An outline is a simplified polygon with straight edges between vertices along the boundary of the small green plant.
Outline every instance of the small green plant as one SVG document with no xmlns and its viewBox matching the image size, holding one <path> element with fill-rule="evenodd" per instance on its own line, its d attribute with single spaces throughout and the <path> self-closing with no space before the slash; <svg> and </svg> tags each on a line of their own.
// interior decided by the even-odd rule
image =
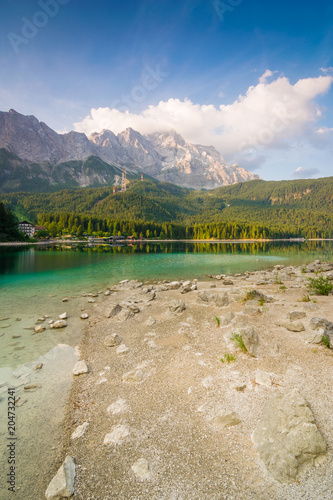
<svg viewBox="0 0 333 500">
<path fill-rule="evenodd" d="M 220 327 L 220 318 L 216 316 L 214 316 L 215 322 L 216 320 L 217 327 Z"/>
<path fill-rule="evenodd" d="M 333 288 L 333 284 L 329 278 L 325 278 L 321 276 L 317 278 L 308 278 L 309 283 L 307 285 L 308 291 L 317 295 L 328 295 L 332 292 Z"/>
<path fill-rule="evenodd" d="M 303 302 L 310 302 L 310 298 L 308 293 L 304 293 L 301 300 Z"/>
<path fill-rule="evenodd" d="M 286 286 L 282 285 L 280 288 L 280 290 L 285 291 L 286 290 Z"/>
<path fill-rule="evenodd" d="M 251 290 L 247 291 L 245 296 L 244 298 L 244 302 L 245 302 L 249 300 L 254 300 L 256 298 L 257 294 L 258 293 L 254 290 Z"/>
<path fill-rule="evenodd" d="M 229 364 L 229 363 L 237 361 L 236 360 L 236 358 L 233 354 L 227 353 L 225 354 L 224 355 L 222 359 L 221 357 L 220 361 L 223 363 L 225 362 Z"/>
<path fill-rule="evenodd" d="M 328 338 L 326 336 L 322 335 L 321 339 L 321 343 L 325 346 L 329 348 L 330 347 L 330 343 Z"/>
<path fill-rule="evenodd" d="M 233 333 L 231 337 L 231 340 L 235 342 L 236 345 L 240 348 L 242 352 L 247 352 L 247 350 L 241 335 L 236 333 Z"/>
<path fill-rule="evenodd" d="M 260 297 L 259 301 L 259 305 L 262 306 L 264 305 L 264 301 L 263 297 Z"/>
<path fill-rule="evenodd" d="M 301 273 L 304 273 L 302 274 L 306 273 L 306 267 L 304 267 L 301 269 Z"/>
<path fill-rule="evenodd" d="M 280 280 L 278 277 L 278 275 L 275 275 L 275 284 L 282 284 L 281 278 Z"/>
</svg>

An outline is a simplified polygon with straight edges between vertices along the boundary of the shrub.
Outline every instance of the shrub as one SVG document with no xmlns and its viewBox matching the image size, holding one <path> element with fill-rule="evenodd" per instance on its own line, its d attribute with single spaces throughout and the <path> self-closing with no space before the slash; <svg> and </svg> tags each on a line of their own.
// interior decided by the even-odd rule
<svg viewBox="0 0 333 500">
<path fill-rule="evenodd" d="M 321 276 L 317 278 L 308 278 L 309 283 L 307 285 L 308 291 L 317 295 L 328 295 L 332 292 L 333 288 L 333 284 L 328 277 L 326 279 L 322 276 Z"/>
<path fill-rule="evenodd" d="M 323 335 L 321 338 L 321 343 L 325 346 L 329 348 L 330 347 L 330 343 L 328 338 L 327 337 Z"/>
</svg>

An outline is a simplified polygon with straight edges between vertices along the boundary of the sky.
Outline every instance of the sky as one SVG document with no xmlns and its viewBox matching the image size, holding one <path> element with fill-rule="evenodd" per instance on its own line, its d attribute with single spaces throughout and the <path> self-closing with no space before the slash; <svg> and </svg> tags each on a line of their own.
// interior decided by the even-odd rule
<svg viewBox="0 0 333 500">
<path fill-rule="evenodd" d="M 174 129 L 188 142 L 215 146 L 229 164 L 236 163 L 268 180 L 315 178 L 333 175 L 332 159 L 333 139 L 333 2 L 326 0 L 309 1 L 217 0 L 113 0 L 0 0 L 0 111 L 12 109 L 27 115 L 33 115 L 61 133 L 73 130 L 90 134 L 107 128 L 118 134 L 129 126 L 143 134 Z"/>
</svg>

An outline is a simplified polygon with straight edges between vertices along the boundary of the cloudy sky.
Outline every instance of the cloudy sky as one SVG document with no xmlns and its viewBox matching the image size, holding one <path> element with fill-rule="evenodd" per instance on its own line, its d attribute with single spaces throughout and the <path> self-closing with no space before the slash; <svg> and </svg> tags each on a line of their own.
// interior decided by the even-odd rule
<svg viewBox="0 0 333 500">
<path fill-rule="evenodd" d="M 34 115 L 56 130 L 63 132 L 73 129 L 87 134 L 107 128 L 117 133 L 130 126 L 142 133 L 174 129 L 189 142 L 215 146 L 229 163 L 237 163 L 269 180 L 332 176 L 333 139 L 333 3 L 329 0 L 307 1 L 301 0 L 270 2 L 259 0 L 108 0 L 0 0 L 1 9 L 0 30 L 0 110 L 6 111 L 12 108 L 24 114 Z"/>
</svg>

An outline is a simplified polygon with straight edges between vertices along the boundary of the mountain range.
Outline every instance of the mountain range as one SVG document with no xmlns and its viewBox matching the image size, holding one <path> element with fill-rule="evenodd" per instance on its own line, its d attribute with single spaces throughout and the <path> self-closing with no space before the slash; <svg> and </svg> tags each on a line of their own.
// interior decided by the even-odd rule
<svg viewBox="0 0 333 500">
<path fill-rule="evenodd" d="M 175 130 L 144 135 L 130 128 L 116 135 L 110 130 L 94 133 L 88 137 L 82 133 L 72 131 L 68 133 L 59 134 L 33 116 L 25 116 L 12 109 L 7 112 L 0 112 L 0 148 L 4 148 L 0 157 L 0 189 L 6 192 L 22 190 L 45 191 L 69 187 L 92 187 L 119 184 L 121 174 L 126 167 L 129 177 L 137 177 L 142 173 L 162 181 L 194 189 L 213 189 L 221 186 L 261 178 L 237 165 L 228 165 L 218 151 L 212 146 L 188 144 Z"/>
</svg>

